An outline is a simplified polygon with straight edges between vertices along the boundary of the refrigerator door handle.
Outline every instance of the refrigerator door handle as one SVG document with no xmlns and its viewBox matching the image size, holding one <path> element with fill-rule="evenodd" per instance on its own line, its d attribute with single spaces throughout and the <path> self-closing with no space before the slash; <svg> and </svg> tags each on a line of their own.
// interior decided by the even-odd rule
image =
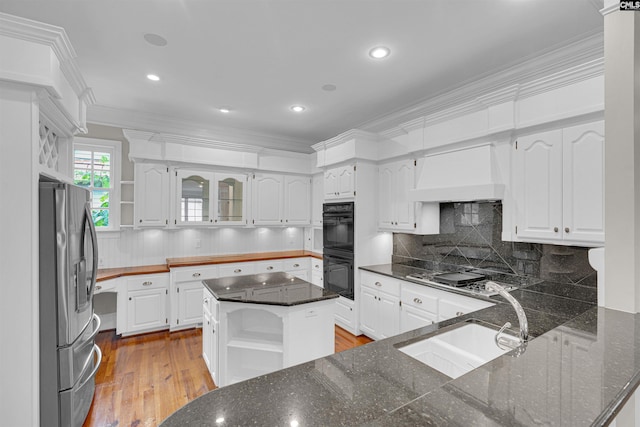
<svg viewBox="0 0 640 427">
<path fill-rule="evenodd" d="M 93 268 L 92 271 L 91 285 L 89 293 L 89 300 L 91 301 L 94 295 L 97 276 L 98 260 L 98 248 L 97 237 L 96 233 L 95 226 L 92 219 L 91 211 L 88 204 L 85 205 L 85 210 L 87 217 L 87 223 L 89 227 L 92 245 L 93 258 L 92 263 Z"/>
<path fill-rule="evenodd" d="M 98 345 L 94 343 L 93 352 L 98 356 L 98 360 L 94 367 L 94 368 L 90 374 L 76 387 L 73 387 L 79 389 L 83 387 L 88 381 L 95 377 L 96 374 L 101 364 L 102 358 L 102 353 Z"/>
</svg>

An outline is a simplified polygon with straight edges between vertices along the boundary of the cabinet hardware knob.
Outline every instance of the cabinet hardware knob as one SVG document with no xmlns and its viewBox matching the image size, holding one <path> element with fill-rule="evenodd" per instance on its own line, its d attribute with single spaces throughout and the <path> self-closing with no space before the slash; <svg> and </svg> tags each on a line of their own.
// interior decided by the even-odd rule
<svg viewBox="0 0 640 427">
<path fill-rule="evenodd" d="M 196 278 L 201 276 L 201 273 L 197 272 L 196 272 L 192 274 L 192 277 Z"/>
<path fill-rule="evenodd" d="M 239 269 L 236 269 L 235 268 L 234 273 L 239 273 L 243 270 Z"/>
<path fill-rule="evenodd" d="M 203 301 L 204 304 L 208 304 L 208 302 L 209 302 L 207 298 L 206 297 Z"/>
<path fill-rule="evenodd" d="M 458 311 L 457 313 L 456 311 L 456 316 L 461 316 L 465 314 L 464 312 Z"/>
<path fill-rule="evenodd" d="M 378 286 L 379 287 L 383 285 L 379 282 L 375 282 L 375 286 Z"/>
<path fill-rule="evenodd" d="M 146 281 L 141 284 L 144 286 L 149 286 L 153 284 L 153 282 L 151 281 Z"/>
<path fill-rule="evenodd" d="M 212 329 L 212 334 L 215 334 L 215 329 Z"/>
<path fill-rule="evenodd" d="M 316 263 L 315 268 L 319 268 L 319 265 L 317 264 Z"/>
<path fill-rule="evenodd" d="M 102 286 L 101 285 L 97 285 L 96 288 L 96 290 L 101 290 L 102 288 Z"/>
<path fill-rule="evenodd" d="M 265 269 L 269 270 L 273 270 L 274 267 L 273 266 L 269 266 Z"/>
<path fill-rule="evenodd" d="M 565 227 L 565 233 L 569 233 L 570 232 L 570 228 L 569 227 Z"/>
<path fill-rule="evenodd" d="M 298 263 L 297 263 L 292 266 L 296 268 L 300 266 Z"/>
<path fill-rule="evenodd" d="M 130 302 L 132 299 L 132 297 L 129 297 Z"/>
<path fill-rule="evenodd" d="M 422 302 L 419 298 L 415 298 L 412 300 L 416 303 L 421 304 Z"/>
<path fill-rule="evenodd" d="M 142 219 L 139 219 L 139 222 L 142 223 L 143 222 Z"/>
<path fill-rule="evenodd" d="M 558 227 L 554 227 L 554 232 L 558 232 Z"/>
</svg>

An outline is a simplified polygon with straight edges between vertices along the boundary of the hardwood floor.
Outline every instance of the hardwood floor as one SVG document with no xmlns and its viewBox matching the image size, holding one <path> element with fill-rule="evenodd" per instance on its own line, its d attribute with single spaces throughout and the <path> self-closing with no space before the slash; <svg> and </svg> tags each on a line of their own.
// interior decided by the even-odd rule
<svg viewBox="0 0 640 427">
<path fill-rule="evenodd" d="M 99 333 L 96 340 L 103 353 L 102 364 L 96 376 L 96 392 L 91 409 L 83 427 L 154 427 L 180 407 L 199 396 L 216 388 L 208 372 L 201 355 L 202 349 L 201 329 L 189 329 L 189 330 L 170 333 L 166 331 L 123 338 L 116 336 L 113 330 Z M 335 351 L 339 352 L 373 341 L 365 336 L 355 336 L 336 325 L 335 330 Z"/>
</svg>

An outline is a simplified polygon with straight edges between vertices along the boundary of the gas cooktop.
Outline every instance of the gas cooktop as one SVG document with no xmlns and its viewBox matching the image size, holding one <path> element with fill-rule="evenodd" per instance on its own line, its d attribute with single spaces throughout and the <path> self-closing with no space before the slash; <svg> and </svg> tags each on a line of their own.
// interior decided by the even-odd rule
<svg viewBox="0 0 640 427">
<path fill-rule="evenodd" d="M 410 279 L 446 288 L 453 288 L 468 293 L 488 297 L 499 294 L 495 291 L 490 291 L 485 288 L 485 285 L 488 281 L 485 276 L 480 274 L 463 272 L 464 273 L 431 273 L 424 272 L 420 273 L 415 273 L 405 276 Z M 511 291 L 518 288 L 514 285 L 497 282 L 507 291 Z"/>
</svg>

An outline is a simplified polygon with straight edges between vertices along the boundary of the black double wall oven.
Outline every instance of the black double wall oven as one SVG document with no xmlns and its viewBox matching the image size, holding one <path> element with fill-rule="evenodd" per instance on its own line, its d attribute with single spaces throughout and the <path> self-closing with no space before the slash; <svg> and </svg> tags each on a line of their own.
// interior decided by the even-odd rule
<svg viewBox="0 0 640 427">
<path fill-rule="evenodd" d="M 323 208 L 323 253 L 324 287 L 346 298 L 354 300 L 354 202 L 342 202 L 340 203 L 324 203 Z"/>
</svg>

